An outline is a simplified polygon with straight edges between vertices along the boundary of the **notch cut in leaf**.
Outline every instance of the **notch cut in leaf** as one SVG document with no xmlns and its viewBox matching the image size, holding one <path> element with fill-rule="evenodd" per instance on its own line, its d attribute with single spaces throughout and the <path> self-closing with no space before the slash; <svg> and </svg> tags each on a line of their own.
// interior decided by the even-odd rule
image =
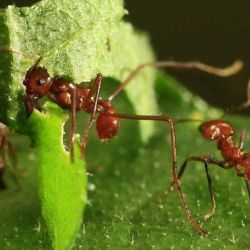
<svg viewBox="0 0 250 250">
<path fill-rule="evenodd" d="M 53 249 L 58 250 L 69 249 L 73 242 L 81 224 L 84 209 L 86 202 L 86 183 L 87 181 L 84 161 L 80 157 L 79 148 L 76 144 L 76 155 L 74 163 L 70 162 L 69 153 L 64 149 L 63 140 L 63 127 L 68 115 L 55 104 L 47 102 L 45 106 L 45 115 L 35 110 L 27 122 L 29 127 L 32 129 L 31 134 L 32 139 L 35 141 L 39 165 L 39 190 L 42 203 L 42 213 L 48 229 L 50 237 L 52 241 Z"/>
</svg>

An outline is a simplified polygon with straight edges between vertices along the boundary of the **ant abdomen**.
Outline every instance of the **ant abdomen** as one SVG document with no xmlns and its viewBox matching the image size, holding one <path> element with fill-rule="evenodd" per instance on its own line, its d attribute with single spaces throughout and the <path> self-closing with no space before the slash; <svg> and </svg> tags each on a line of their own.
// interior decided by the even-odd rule
<svg viewBox="0 0 250 250">
<path fill-rule="evenodd" d="M 116 135 L 119 129 L 120 125 L 120 120 L 118 117 L 107 115 L 104 113 L 100 113 L 96 121 L 96 129 L 99 137 L 101 141 L 109 140 L 110 139 Z M 111 114 L 114 113 L 115 115 L 115 111 L 114 109 L 110 109 L 106 112 Z"/>
</svg>

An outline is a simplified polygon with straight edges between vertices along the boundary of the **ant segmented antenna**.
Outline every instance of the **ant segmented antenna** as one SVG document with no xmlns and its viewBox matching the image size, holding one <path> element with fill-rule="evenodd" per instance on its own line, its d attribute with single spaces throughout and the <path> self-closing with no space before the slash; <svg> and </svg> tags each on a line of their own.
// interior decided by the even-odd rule
<svg viewBox="0 0 250 250">
<path fill-rule="evenodd" d="M 250 105 L 250 79 L 248 80 L 247 91 L 247 100 L 243 103 L 236 107 L 230 108 L 228 112 L 226 113 L 232 113 L 243 110 L 249 107 Z"/>
<path fill-rule="evenodd" d="M 21 55 L 26 57 L 30 57 L 37 58 L 37 59 L 34 65 L 32 66 L 37 66 L 41 61 L 43 58 L 42 56 L 29 52 L 22 52 L 15 49 L 10 48 L 0 47 L 0 52 L 11 53 L 13 53 Z"/>
<path fill-rule="evenodd" d="M 243 62 L 241 60 L 237 60 L 231 65 L 227 67 L 223 68 L 219 68 L 215 67 L 197 61 L 179 62 L 168 60 L 170 61 L 160 61 L 141 64 L 134 70 L 130 73 L 128 77 L 123 81 L 121 83 L 117 89 L 114 92 L 107 100 L 112 101 L 125 87 L 132 80 L 139 74 L 141 70 L 148 66 L 152 67 L 161 68 L 173 68 L 186 70 L 195 69 L 205 72 L 209 74 L 221 77 L 228 77 L 233 75 L 237 73 L 241 70 L 243 66 Z"/>
</svg>

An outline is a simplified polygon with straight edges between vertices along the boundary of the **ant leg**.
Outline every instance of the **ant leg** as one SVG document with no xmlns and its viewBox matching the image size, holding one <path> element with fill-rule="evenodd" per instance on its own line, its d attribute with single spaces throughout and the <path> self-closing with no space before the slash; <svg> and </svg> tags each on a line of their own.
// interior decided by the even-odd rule
<svg viewBox="0 0 250 250">
<path fill-rule="evenodd" d="M 27 119 L 32 113 L 34 108 L 35 109 L 36 109 L 42 113 L 43 111 L 43 110 L 40 104 L 39 99 L 40 98 L 36 99 L 32 98 L 28 95 L 25 95 L 24 100 L 25 107 L 26 111 Z"/>
<path fill-rule="evenodd" d="M 211 212 L 207 214 L 203 217 L 205 221 L 206 221 L 212 217 L 215 212 L 216 206 L 216 204 L 214 194 L 212 190 L 211 181 L 211 177 L 209 173 L 208 166 L 208 161 L 210 161 L 210 159 L 206 157 L 195 157 L 191 156 L 185 160 L 179 171 L 178 176 L 179 180 L 183 176 L 184 172 L 186 169 L 188 162 L 192 160 L 196 161 L 200 161 L 204 163 L 206 174 L 208 182 L 208 187 L 212 204 L 212 208 Z M 174 182 L 172 182 L 169 187 L 167 193 L 164 198 L 167 198 L 170 192 L 172 192 L 174 187 Z M 212 160 L 214 160 L 213 158 Z M 216 162 L 217 164 L 217 161 Z"/>
<path fill-rule="evenodd" d="M 212 204 L 212 208 L 211 212 L 210 212 L 203 216 L 203 219 L 206 221 L 210 219 L 215 213 L 216 209 L 216 203 L 214 193 L 212 189 L 212 181 L 210 173 L 209 174 L 208 164 L 207 160 L 204 160 L 204 164 L 207 178 L 208 182 L 208 186 L 210 195 L 211 202 Z"/>
<path fill-rule="evenodd" d="M 81 158 L 84 158 L 85 150 L 87 144 L 91 129 L 93 125 L 95 119 L 94 117 L 90 117 L 88 120 L 87 125 L 82 138 L 82 142 L 80 148 L 80 154 Z"/>
<path fill-rule="evenodd" d="M 243 129 L 240 134 L 240 141 L 239 145 L 240 149 L 243 149 L 244 145 L 244 143 L 246 136 L 246 131 L 247 130 Z M 245 179 L 245 182 L 247 190 L 249 197 L 250 199 L 250 181 Z M 243 177 L 244 175 L 244 174 L 242 175 L 239 173 L 240 174 L 236 173 L 240 176 Z"/>
<path fill-rule="evenodd" d="M 99 74 L 97 74 L 96 78 L 94 81 L 89 93 L 88 97 L 86 101 L 86 105 L 91 104 L 89 105 L 93 105 L 93 110 L 92 110 L 90 118 L 88 120 L 87 126 L 84 132 L 84 134 L 82 138 L 82 141 L 80 149 L 80 153 L 82 158 L 83 158 L 85 150 L 89 136 L 93 123 L 94 123 L 97 110 L 97 106 L 99 98 L 101 85 L 102 81 L 102 76 L 99 72 Z M 92 100 L 93 98 L 94 96 L 94 100 Z"/>
<path fill-rule="evenodd" d="M 207 214 L 203 217 L 205 221 L 206 221 L 211 218 L 214 214 L 216 209 L 216 204 L 214 194 L 212 190 L 212 182 L 211 177 L 209 171 L 208 164 L 213 164 L 225 169 L 227 169 L 230 167 L 227 167 L 223 161 L 219 161 L 213 158 L 212 158 L 205 156 L 199 157 L 191 156 L 185 160 L 178 174 L 179 179 L 181 178 L 186 168 L 188 162 L 192 160 L 195 161 L 203 162 L 205 167 L 206 174 L 208 182 L 208 187 L 210 195 L 212 205 L 212 209 L 210 213 Z M 172 182 L 169 187 L 168 190 L 168 191 L 165 197 L 167 197 L 169 193 L 169 192 L 173 191 L 173 189 L 174 183 Z"/>
<path fill-rule="evenodd" d="M 98 92 L 98 96 L 99 94 L 100 88 L 102 80 L 102 74 L 100 73 L 99 72 L 96 76 L 96 77 L 92 85 L 88 94 L 88 96 L 86 100 L 87 103 L 92 100 L 90 99 L 94 97 L 93 96 Z"/>
<path fill-rule="evenodd" d="M 182 118 L 174 120 L 174 122 L 175 124 L 189 122 L 203 122 L 205 121 L 201 119 L 189 118 Z"/>
<path fill-rule="evenodd" d="M 187 166 L 187 164 L 190 159 L 189 158 L 185 160 L 180 169 L 178 173 L 178 179 L 180 180 Z M 167 198 L 168 198 L 170 191 L 171 193 L 174 189 L 175 182 L 173 180 L 170 184 L 166 194 L 165 194 L 161 197 L 166 199 Z"/>
<path fill-rule="evenodd" d="M 241 61 L 237 60 L 231 65 L 229 67 L 223 68 L 219 68 L 213 67 L 209 65 L 204 64 L 198 61 L 179 62 L 168 60 L 170 61 L 161 61 L 145 63 L 141 64 L 134 69 L 128 76 L 125 80 L 123 80 L 120 84 L 110 96 L 107 100 L 112 101 L 129 83 L 132 80 L 140 73 L 142 69 L 149 66 L 159 68 L 167 68 L 186 69 L 197 69 L 204 72 L 221 77 L 227 77 L 236 74 L 243 67 L 243 63 Z"/>
<path fill-rule="evenodd" d="M 72 84 L 70 84 L 71 94 L 71 104 L 70 121 L 70 150 L 69 148 L 70 154 L 70 158 L 71 162 L 74 162 L 74 150 L 75 132 L 75 123 L 76 105 L 76 87 Z"/>
<path fill-rule="evenodd" d="M 170 117 L 166 116 L 143 115 L 124 114 L 118 113 L 113 113 L 103 112 L 105 115 L 119 118 L 123 119 L 136 120 L 144 120 L 159 121 L 168 123 L 170 130 L 170 135 L 172 151 L 172 171 L 173 179 L 178 191 L 179 196 L 185 211 L 187 218 L 195 230 L 204 236 L 206 237 L 208 236 L 208 232 L 206 231 L 194 220 L 183 195 L 177 172 L 177 167 L 176 146 L 176 141 L 174 129 L 174 123 Z"/>
</svg>

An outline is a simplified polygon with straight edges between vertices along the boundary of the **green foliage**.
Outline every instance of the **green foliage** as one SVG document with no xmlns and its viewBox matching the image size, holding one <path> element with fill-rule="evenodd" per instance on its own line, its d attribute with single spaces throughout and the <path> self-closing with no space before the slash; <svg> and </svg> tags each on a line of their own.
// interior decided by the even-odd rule
<svg viewBox="0 0 250 250">
<path fill-rule="evenodd" d="M 167 200 L 160 200 L 159 198 L 167 187 L 171 180 L 171 156 L 169 136 L 169 132 L 165 124 L 158 123 L 158 133 L 145 145 L 137 144 L 137 155 L 132 149 L 137 130 L 135 122 L 131 121 L 127 122 L 123 121 L 121 131 L 117 138 L 107 143 L 101 144 L 93 133 L 91 137 L 86 160 L 90 174 L 88 178 L 89 186 L 88 202 L 86 207 L 84 224 L 79 232 L 75 249 L 190 249 L 191 245 L 195 249 L 248 249 L 250 234 L 248 228 L 250 224 L 249 199 L 242 179 L 236 176 L 234 170 L 227 171 L 211 166 L 211 174 L 217 202 L 217 212 L 209 222 L 202 222 L 202 216 L 211 210 L 210 201 L 204 169 L 202 164 L 193 162 L 189 166 L 182 180 L 182 184 L 186 199 L 195 219 L 197 219 L 210 234 L 209 238 L 203 238 L 191 227 L 186 218 L 176 191 L 173 192 Z M 5 250 L 22 249 L 49 249 L 49 242 L 45 235 L 46 230 L 43 226 L 38 230 L 40 221 L 38 200 L 34 191 L 36 184 L 36 161 L 31 162 L 27 157 L 32 153 L 31 149 L 25 148 L 18 139 L 17 146 L 21 160 L 21 166 L 27 166 L 29 175 L 24 178 L 22 183 L 23 189 L 19 192 L 14 191 L 13 188 L 1 193 L 0 209 L 1 209 L 0 219 L 2 223 L 0 238 Z M 208 108 L 206 104 L 197 98 L 191 96 L 187 91 L 180 87 L 176 87 L 176 82 L 169 79 L 165 83 L 162 78 L 156 85 L 168 85 L 171 91 L 160 94 L 160 103 L 165 102 L 162 112 L 164 113 L 165 105 L 171 107 L 171 116 L 175 118 L 177 113 L 179 117 L 198 117 L 206 119 L 217 118 L 221 115 L 218 110 Z M 211 154 L 216 158 L 221 159 L 220 153 L 217 151 L 215 143 L 203 140 L 198 130 L 198 124 L 194 123 L 176 124 L 178 168 L 189 155 Z M 238 139 L 240 130 L 249 126 L 249 119 L 235 116 L 225 117 L 225 119 L 231 121 L 236 131 L 235 139 Z M 116 101 L 119 108 L 128 109 L 128 99 L 124 95 Z M 173 89 L 178 89 L 178 99 L 173 93 Z M 246 139 L 246 152 L 250 145 Z M 188 95 L 189 101 L 184 100 Z"/>
<path fill-rule="evenodd" d="M 86 161 L 90 172 L 89 181 L 89 196 L 85 213 L 85 221 L 79 233 L 75 249 L 212 249 L 248 249 L 250 234 L 248 228 L 250 223 L 249 202 L 242 180 L 236 176 L 234 172 L 212 168 L 213 181 L 218 205 L 216 214 L 212 220 L 202 224 L 206 229 L 211 231 L 210 237 L 206 239 L 199 236 L 186 220 L 179 198 L 175 192 L 166 200 L 158 200 L 171 180 L 171 155 L 168 129 L 164 123 L 157 126 L 158 132 L 145 146 L 141 143 L 139 132 L 145 140 L 152 132 L 152 123 L 123 122 L 118 138 L 107 144 L 100 144 L 96 137 L 92 136 L 86 153 Z M 24 55 L 0 53 L 0 91 L 5 94 L 0 96 L 0 121 L 9 125 L 12 129 L 29 134 L 35 143 L 37 149 L 29 149 L 27 138 L 15 137 L 21 167 L 26 168 L 26 175 L 22 179 L 22 190 L 9 189 L 0 194 L 1 226 L 0 240 L 2 249 L 10 250 L 17 249 L 51 249 L 51 239 L 54 249 L 67 249 L 72 243 L 81 222 L 80 217 L 84 207 L 86 179 L 83 163 L 78 160 L 72 165 L 62 143 L 63 133 L 63 125 L 66 120 L 65 113 L 52 104 L 46 104 L 45 115 L 35 111 L 27 122 L 22 102 L 24 91 L 21 83 L 27 69 L 33 65 L 35 59 Z M 28 8 L 9 7 L 5 10 L 0 10 L 0 46 L 9 47 L 24 52 L 29 52 L 44 56 L 42 63 L 49 71 L 52 76 L 59 74 L 71 78 L 75 82 L 88 81 L 94 78 L 97 72 L 102 72 L 105 77 L 109 77 L 102 88 L 110 90 L 133 69 L 140 63 L 154 59 L 144 35 L 135 33 L 130 25 L 120 21 L 125 12 L 121 0 L 99 1 L 44 0 Z M 207 117 L 218 118 L 219 111 L 209 108 L 201 101 L 192 97 L 187 91 L 175 86 L 176 82 L 172 79 L 161 76 L 157 82 L 159 102 L 163 107 L 162 112 L 168 112 L 173 118 L 186 117 Z M 156 114 L 153 90 L 154 76 L 153 70 L 145 70 L 115 102 L 117 109 L 126 112 L 132 112 Z M 192 163 L 182 181 L 189 206 L 197 220 L 209 211 L 210 206 L 204 171 L 200 164 Z M 204 141 L 197 130 L 197 123 L 176 125 L 178 167 L 188 155 L 199 155 L 211 152 L 215 157 L 219 157 L 214 144 Z M 247 119 L 236 117 L 233 124 L 240 130 L 249 126 Z M 77 125 L 84 127 L 81 115 Z M 8 174 L 6 178 L 9 186 L 13 185 Z M 39 187 L 41 205 L 36 191 Z M 46 228 L 42 222 L 41 215 L 46 222 Z"/>
<path fill-rule="evenodd" d="M 66 120 L 65 114 L 53 105 L 47 105 L 45 109 L 45 115 L 35 112 L 27 120 L 23 100 L 25 92 L 22 83 L 26 71 L 33 65 L 38 56 L 43 56 L 42 65 L 47 68 L 51 76 L 61 75 L 71 79 L 75 82 L 90 81 L 100 71 L 104 77 L 109 77 L 121 81 L 140 63 L 154 60 L 149 46 L 147 38 L 144 34 L 135 33 L 131 25 L 120 20 L 125 13 L 122 0 L 102 1 L 74 1 L 44 0 L 30 7 L 18 8 L 13 6 L 0 10 L 0 48 L 11 48 L 19 53 L 14 53 L 0 51 L 0 89 L 1 93 L 0 98 L 0 121 L 5 123 L 13 130 L 29 135 L 36 147 L 37 162 L 36 166 L 39 170 L 38 186 L 42 209 L 42 215 L 47 227 L 48 233 L 54 249 L 68 249 L 72 244 L 79 227 L 86 198 L 86 175 L 83 162 L 78 159 L 74 164 L 70 163 L 68 155 L 65 150 L 63 144 L 64 124 Z M 144 104 L 133 108 L 135 112 L 154 113 L 156 108 L 153 89 L 154 69 L 147 69 L 136 79 L 136 83 L 126 90 L 127 95 L 131 103 L 139 102 Z M 137 130 L 145 141 L 152 134 L 153 128 L 152 123 L 145 124 L 141 123 L 141 130 Z M 145 89 L 145 82 L 149 83 Z"/>
<path fill-rule="evenodd" d="M 0 10 L 1 30 L 3 29 L 5 38 L 0 45 L 12 48 L 21 52 L 27 52 L 43 56 L 42 64 L 48 69 L 51 75 L 63 75 L 72 79 L 77 83 L 92 80 L 99 71 L 106 77 L 112 77 L 118 80 L 124 79 L 140 62 L 151 61 L 153 57 L 146 37 L 142 34 L 136 34 L 130 24 L 120 21 L 125 13 L 121 0 L 103 1 L 94 0 L 88 1 L 52 0 L 44 0 L 30 7 L 20 8 L 10 6 L 5 10 Z M 1 110 L 1 120 L 15 130 L 23 131 L 23 125 L 25 121 L 25 114 L 23 105 L 15 105 L 22 102 L 24 91 L 22 83 L 26 70 L 33 65 L 36 58 L 14 53 L 8 55 L 0 54 L 0 65 L 3 65 L 4 72 L 1 72 L 0 83 L 1 89 L 5 95 L 0 97 Z M 145 104 L 136 109 L 137 112 L 154 112 L 156 107 L 152 91 L 153 73 L 152 69 L 146 71 L 137 79 L 136 92 L 133 86 L 126 90 L 132 102 L 139 101 Z M 149 124 L 144 130 L 145 137 L 153 131 Z M 145 95 L 140 95 L 141 90 L 144 90 Z M 148 83 L 145 89 L 145 82 Z"/>
<path fill-rule="evenodd" d="M 49 234 L 52 240 L 53 249 L 59 250 L 68 249 L 74 242 L 76 233 L 79 231 L 82 219 L 83 209 L 86 203 L 86 176 L 85 165 L 83 161 L 80 157 L 79 150 L 76 155 L 74 163 L 70 162 L 69 153 L 64 149 L 62 136 L 65 122 L 68 116 L 55 104 L 46 103 L 45 108 L 46 114 L 42 114 L 38 111 L 34 111 L 28 121 L 28 125 L 31 129 L 31 137 L 36 144 L 36 149 L 38 153 L 39 169 L 39 176 L 40 196 L 42 203 L 42 214 L 47 226 Z M 48 133 L 52 135 L 48 137 Z"/>
</svg>

